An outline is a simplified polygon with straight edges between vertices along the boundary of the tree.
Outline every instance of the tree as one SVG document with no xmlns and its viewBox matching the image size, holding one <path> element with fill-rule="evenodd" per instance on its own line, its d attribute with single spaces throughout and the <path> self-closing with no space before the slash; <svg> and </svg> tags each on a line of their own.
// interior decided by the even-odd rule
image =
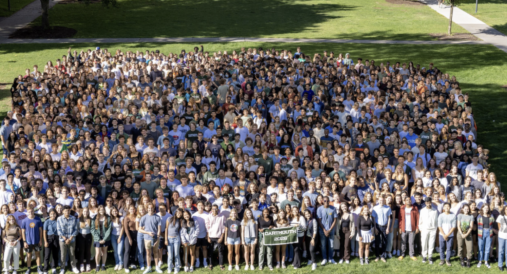
<svg viewBox="0 0 507 274">
<path fill-rule="evenodd" d="M 450 4 L 450 11 L 449 22 L 448 31 L 448 35 L 452 35 L 452 25 L 453 11 L 453 7 L 459 4 L 460 4 L 461 0 L 449 0 Z"/>
<path fill-rule="evenodd" d="M 48 10 L 49 12 L 49 1 L 51 0 L 40 0 L 41 2 L 41 7 L 43 11 L 42 13 L 41 20 L 41 24 L 44 30 L 51 28 L 50 27 Z M 116 7 L 117 1 L 118 0 L 101 0 L 102 3 L 104 7 L 109 8 L 109 6 L 111 6 Z M 91 0 L 85 0 L 86 5 L 90 5 Z"/>
</svg>

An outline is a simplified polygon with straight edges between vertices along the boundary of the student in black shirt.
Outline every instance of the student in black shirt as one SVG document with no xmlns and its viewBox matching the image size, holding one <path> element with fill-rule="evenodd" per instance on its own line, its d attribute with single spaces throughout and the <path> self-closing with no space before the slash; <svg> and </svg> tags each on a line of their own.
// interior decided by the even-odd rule
<svg viewBox="0 0 507 274">
<path fill-rule="evenodd" d="M 264 257 L 267 253 L 267 265 L 271 271 L 273 268 L 272 261 L 273 257 L 273 246 L 267 246 L 263 245 L 263 238 L 262 233 L 266 229 L 271 229 L 276 227 L 276 225 L 270 214 L 269 208 L 265 208 L 262 212 L 262 216 L 258 218 L 259 238 L 259 270 L 263 270 L 264 261 Z"/>
</svg>

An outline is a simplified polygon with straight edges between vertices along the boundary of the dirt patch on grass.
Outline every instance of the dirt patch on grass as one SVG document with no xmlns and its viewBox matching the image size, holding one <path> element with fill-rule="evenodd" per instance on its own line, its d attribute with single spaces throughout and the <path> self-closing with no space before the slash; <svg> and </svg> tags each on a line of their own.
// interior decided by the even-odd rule
<svg viewBox="0 0 507 274">
<path fill-rule="evenodd" d="M 415 6 L 415 7 L 419 6 L 421 7 L 425 5 L 424 3 L 414 0 L 386 0 L 386 2 L 397 5 L 400 5 Z"/>
<path fill-rule="evenodd" d="M 446 34 L 440 33 L 430 33 L 429 35 L 434 38 L 436 38 L 441 41 L 478 41 L 479 39 L 473 35 L 469 33 L 455 33 L 450 36 Z"/>
<path fill-rule="evenodd" d="M 42 39 L 65 38 L 70 38 L 74 36 L 77 32 L 77 30 L 70 28 L 59 26 L 54 26 L 49 29 L 45 30 L 40 26 L 28 26 L 17 30 L 8 37 L 14 39 Z"/>
</svg>

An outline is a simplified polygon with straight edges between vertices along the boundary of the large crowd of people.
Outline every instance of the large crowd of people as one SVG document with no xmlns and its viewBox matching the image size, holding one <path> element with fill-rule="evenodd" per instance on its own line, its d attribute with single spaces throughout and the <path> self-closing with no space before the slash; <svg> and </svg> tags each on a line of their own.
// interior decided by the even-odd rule
<svg viewBox="0 0 507 274">
<path fill-rule="evenodd" d="M 114 258 L 116 272 L 140 268 L 144 273 L 191 271 L 201 267 L 225 270 L 243 270 L 310 267 L 314 270 L 329 264 L 349 264 L 354 256 L 358 264 L 396 262 L 403 259 L 450 266 L 452 257 L 464 267 L 490 267 L 494 261 L 502 271 L 507 247 L 507 216 L 504 196 L 494 173 L 489 170 L 487 149 L 477 142 L 477 128 L 468 94 L 462 91 L 456 78 L 440 70 L 432 63 L 421 65 L 407 61 L 379 62 L 325 51 L 321 54 L 306 54 L 299 47 L 295 51 L 255 48 L 209 53 L 202 46 L 178 53 L 114 51 L 99 48 L 80 51 L 70 49 L 58 59 L 30 69 L 15 79 L 12 88 L 12 109 L 3 120 L 0 130 L 3 152 L 2 169 L 0 173 L 0 221 L 3 250 L 3 271 L 16 273 L 22 263 L 28 266 L 27 274 L 36 266 L 38 273 L 65 273 L 66 265 L 75 273 L 106 270 L 106 260 Z M 296 226 L 298 242 L 268 246 L 263 240 L 265 230 Z"/>
</svg>

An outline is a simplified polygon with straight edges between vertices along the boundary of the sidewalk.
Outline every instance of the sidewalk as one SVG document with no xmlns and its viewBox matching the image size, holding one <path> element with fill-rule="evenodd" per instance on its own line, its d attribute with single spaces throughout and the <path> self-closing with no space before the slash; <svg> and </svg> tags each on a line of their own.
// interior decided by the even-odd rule
<svg viewBox="0 0 507 274">
<path fill-rule="evenodd" d="M 27 25 L 40 16 L 41 16 L 42 12 L 41 4 L 39 0 L 35 0 L 35 1 L 29 4 L 22 9 L 10 16 L 0 21 L 0 42 L 8 39 L 9 35 L 18 29 L 22 28 Z M 57 2 L 53 0 L 50 0 L 49 5 L 50 10 Z"/>
<path fill-rule="evenodd" d="M 464 11 L 457 7 L 454 7 L 453 12 L 453 23 L 460 25 L 462 27 L 478 38 L 487 43 L 493 45 L 503 51 L 507 53 L 507 36 L 489 26 L 485 23 Z M 419 0 L 427 5 L 431 8 L 448 19 L 450 15 L 450 8 L 438 8 L 438 0 Z"/>
</svg>

